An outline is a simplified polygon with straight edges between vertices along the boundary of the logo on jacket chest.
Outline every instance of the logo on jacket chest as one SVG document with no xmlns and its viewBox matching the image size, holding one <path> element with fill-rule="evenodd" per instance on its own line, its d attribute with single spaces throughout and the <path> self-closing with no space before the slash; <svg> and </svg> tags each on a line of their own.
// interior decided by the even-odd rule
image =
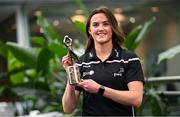
<svg viewBox="0 0 180 117">
<path fill-rule="evenodd" d="M 83 77 L 88 76 L 86 75 L 90 75 L 90 76 L 94 74 L 94 70 L 89 70 L 91 71 L 83 72 Z"/>
<path fill-rule="evenodd" d="M 119 68 L 119 70 L 112 75 L 115 77 L 122 76 L 124 72 L 124 68 Z"/>
</svg>

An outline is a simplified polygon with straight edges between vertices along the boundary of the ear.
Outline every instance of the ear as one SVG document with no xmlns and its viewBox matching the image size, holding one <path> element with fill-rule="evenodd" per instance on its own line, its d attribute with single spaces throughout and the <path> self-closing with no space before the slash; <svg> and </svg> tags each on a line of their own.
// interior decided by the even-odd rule
<svg viewBox="0 0 180 117">
<path fill-rule="evenodd" d="M 89 26 L 88 31 L 90 35 L 91 33 L 90 27 Z"/>
</svg>

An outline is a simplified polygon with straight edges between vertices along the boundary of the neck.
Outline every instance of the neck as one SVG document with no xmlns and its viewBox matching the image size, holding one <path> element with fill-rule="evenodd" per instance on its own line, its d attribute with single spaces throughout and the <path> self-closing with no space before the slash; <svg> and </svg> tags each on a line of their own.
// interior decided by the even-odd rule
<svg viewBox="0 0 180 117">
<path fill-rule="evenodd" d="M 113 44 L 111 43 L 107 43 L 103 44 L 95 45 L 96 54 L 99 59 L 101 59 L 101 61 L 105 61 L 110 55 L 113 47 Z"/>
</svg>

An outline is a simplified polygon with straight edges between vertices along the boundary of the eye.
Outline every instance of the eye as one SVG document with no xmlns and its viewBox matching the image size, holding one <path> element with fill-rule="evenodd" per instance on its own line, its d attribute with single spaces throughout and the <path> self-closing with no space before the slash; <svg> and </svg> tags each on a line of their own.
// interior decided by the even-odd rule
<svg viewBox="0 0 180 117">
<path fill-rule="evenodd" d="M 91 25 L 94 27 L 100 26 L 99 25 L 99 23 L 96 22 Z"/>
<path fill-rule="evenodd" d="M 103 25 L 105 26 L 109 26 L 111 24 L 108 22 L 104 22 Z"/>
</svg>

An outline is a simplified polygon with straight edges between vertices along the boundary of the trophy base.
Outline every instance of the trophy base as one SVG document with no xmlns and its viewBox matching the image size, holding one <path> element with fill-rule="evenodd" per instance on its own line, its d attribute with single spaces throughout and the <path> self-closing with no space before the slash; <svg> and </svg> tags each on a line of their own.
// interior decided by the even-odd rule
<svg viewBox="0 0 180 117">
<path fill-rule="evenodd" d="M 72 85 L 77 84 L 80 82 L 80 75 L 79 66 L 75 65 L 71 66 L 70 65 L 67 69 L 67 72 L 69 83 L 70 84 Z"/>
</svg>

